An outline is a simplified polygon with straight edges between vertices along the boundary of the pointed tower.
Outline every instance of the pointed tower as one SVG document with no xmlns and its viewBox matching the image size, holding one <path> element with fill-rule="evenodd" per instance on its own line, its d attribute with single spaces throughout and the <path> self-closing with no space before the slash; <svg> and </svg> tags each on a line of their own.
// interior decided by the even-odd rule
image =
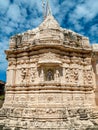
<svg viewBox="0 0 98 130">
<path fill-rule="evenodd" d="M 92 128 L 97 128 L 98 120 L 98 112 L 94 110 L 97 109 L 95 98 L 95 89 L 96 85 L 95 80 L 95 72 L 91 63 L 93 51 L 89 43 L 89 39 L 76 33 L 72 31 L 61 28 L 57 22 L 52 15 L 48 15 L 38 28 L 13 36 L 10 40 L 10 45 L 9 50 L 6 50 L 6 52 L 8 63 L 7 76 L 6 91 L 5 100 L 2 108 L 0 114 L 1 114 L 0 123 L 3 129 L 24 130 L 49 130 L 47 129 L 56 130 L 70 130 L 74 129 L 81 130 Z"/>
<path fill-rule="evenodd" d="M 51 14 L 51 9 L 49 4 L 49 0 L 42 0 L 43 13 L 43 17 L 44 19 L 48 17 L 47 16 L 51 15 L 52 13 Z"/>
</svg>

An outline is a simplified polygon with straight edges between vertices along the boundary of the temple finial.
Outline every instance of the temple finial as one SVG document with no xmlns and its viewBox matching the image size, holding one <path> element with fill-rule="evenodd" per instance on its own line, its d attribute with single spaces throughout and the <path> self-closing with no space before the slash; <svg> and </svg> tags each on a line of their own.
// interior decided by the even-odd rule
<svg viewBox="0 0 98 130">
<path fill-rule="evenodd" d="M 44 20 L 47 16 L 51 15 L 51 10 L 49 2 L 49 0 L 42 0 L 43 13 Z"/>
</svg>

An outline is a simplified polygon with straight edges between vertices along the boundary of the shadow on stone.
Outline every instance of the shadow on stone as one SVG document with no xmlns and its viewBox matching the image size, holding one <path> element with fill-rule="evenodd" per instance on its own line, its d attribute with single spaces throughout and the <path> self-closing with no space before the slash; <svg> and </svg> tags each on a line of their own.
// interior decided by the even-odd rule
<svg viewBox="0 0 98 130">
<path fill-rule="evenodd" d="M 1 125 L 0 126 L 0 130 L 3 130 L 3 127 L 5 126 Z"/>
<path fill-rule="evenodd" d="M 0 130 L 12 130 L 9 128 L 5 128 L 5 126 L 4 125 L 0 125 Z M 13 130 L 19 130 L 21 129 L 17 127 Z"/>
<path fill-rule="evenodd" d="M 98 130 L 98 126 L 93 127 L 95 128 L 88 128 L 85 130 Z"/>
</svg>

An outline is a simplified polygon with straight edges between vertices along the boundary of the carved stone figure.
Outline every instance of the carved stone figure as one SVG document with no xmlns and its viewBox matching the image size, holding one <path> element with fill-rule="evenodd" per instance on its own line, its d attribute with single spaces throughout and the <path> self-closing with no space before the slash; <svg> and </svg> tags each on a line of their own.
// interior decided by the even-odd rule
<svg viewBox="0 0 98 130">
<path fill-rule="evenodd" d="M 72 70 L 71 68 L 70 78 L 70 82 L 75 83 L 79 82 L 78 81 L 78 70 L 73 68 Z"/>
<path fill-rule="evenodd" d="M 70 75 L 71 71 L 70 73 L 70 68 L 65 68 L 65 80 L 66 82 L 70 82 Z"/>
<path fill-rule="evenodd" d="M 84 70 L 84 84 L 88 84 L 92 85 L 93 81 L 93 79 L 91 70 Z"/>
<path fill-rule="evenodd" d="M 29 76 L 28 71 L 28 69 L 26 68 L 22 68 L 21 71 L 22 83 L 27 83 L 29 81 L 27 81 Z"/>
<path fill-rule="evenodd" d="M 60 73 L 58 69 L 56 69 L 55 80 L 58 81 L 60 80 Z"/>
<path fill-rule="evenodd" d="M 31 68 L 30 72 L 31 82 L 34 82 L 36 77 L 36 72 L 35 68 Z"/>
<path fill-rule="evenodd" d="M 46 77 L 47 81 L 55 80 L 54 79 L 54 74 L 52 70 L 50 68 L 48 71 L 47 69 Z"/>
<path fill-rule="evenodd" d="M 21 44 L 21 36 L 18 36 L 17 39 L 17 45 Z"/>
</svg>

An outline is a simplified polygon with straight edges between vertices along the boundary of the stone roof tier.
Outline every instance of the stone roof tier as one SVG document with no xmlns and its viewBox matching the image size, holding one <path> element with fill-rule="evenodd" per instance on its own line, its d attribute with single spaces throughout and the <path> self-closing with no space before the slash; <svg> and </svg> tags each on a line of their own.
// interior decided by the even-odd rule
<svg viewBox="0 0 98 130">
<path fill-rule="evenodd" d="M 89 43 L 89 39 L 88 38 L 81 35 L 70 30 L 62 28 L 60 26 L 53 16 L 52 15 L 48 15 L 50 16 L 47 16 L 45 20 L 39 25 L 40 26 L 32 30 L 29 30 L 21 34 L 18 34 L 12 37 L 11 36 L 10 43 L 10 49 L 22 48 L 33 45 L 35 46 L 36 45 L 63 45 L 65 47 L 78 48 L 87 49 L 91 49 L 91 47 Z"/>
</svg>

